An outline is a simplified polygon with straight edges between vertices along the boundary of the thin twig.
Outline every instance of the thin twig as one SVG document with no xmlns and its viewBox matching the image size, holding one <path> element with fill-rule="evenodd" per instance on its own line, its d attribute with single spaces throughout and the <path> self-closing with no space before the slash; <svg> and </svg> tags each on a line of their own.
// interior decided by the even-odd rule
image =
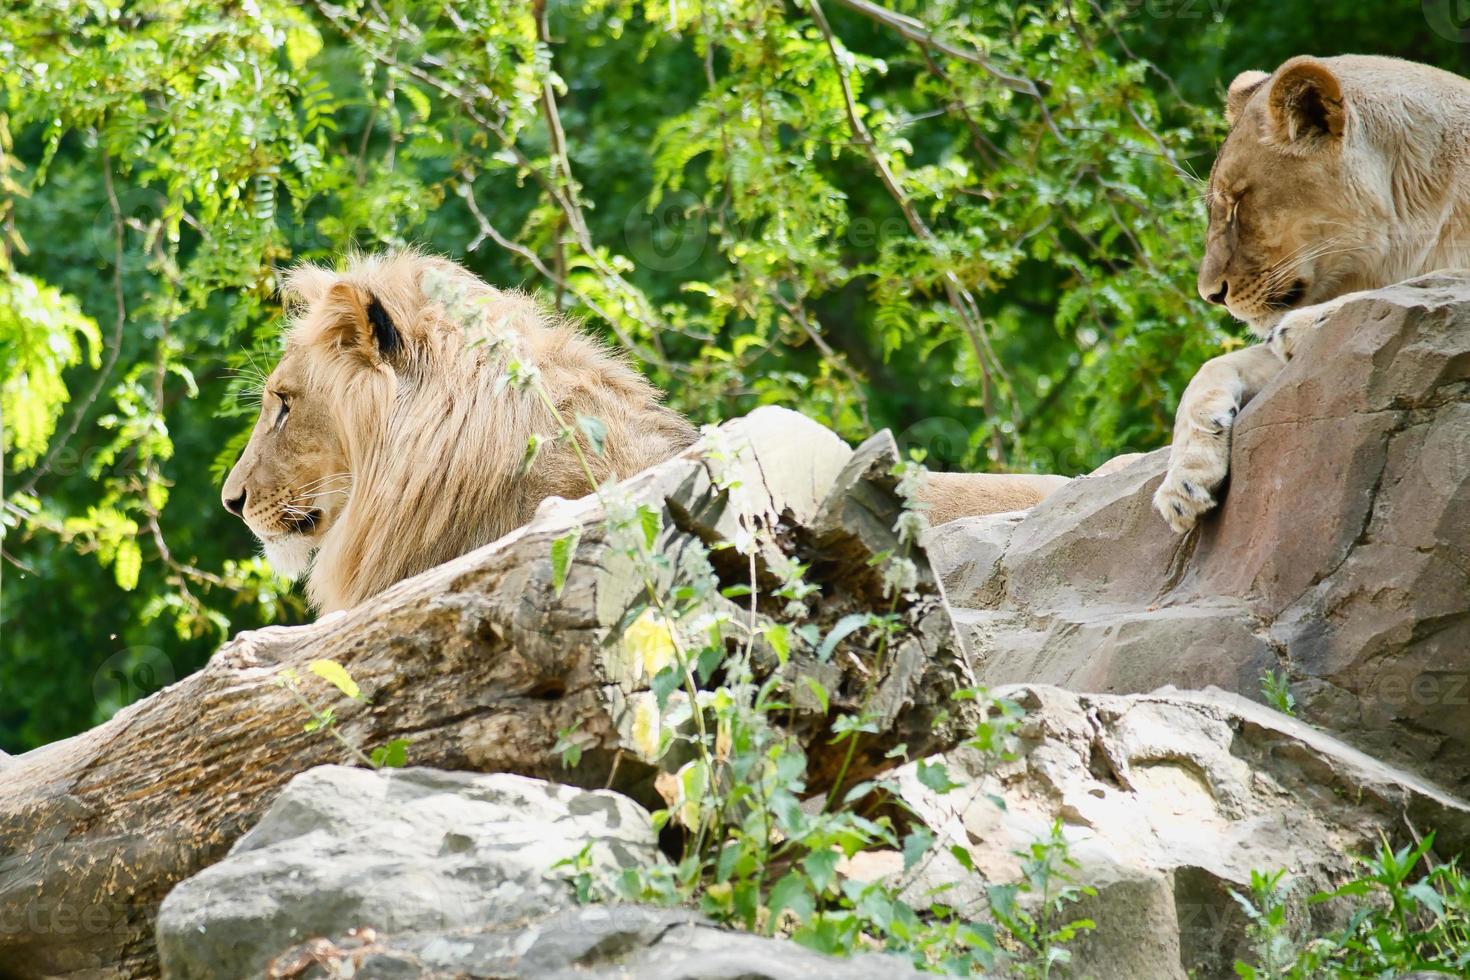
<svg viewBox="0 0 1470 980">
<path fill-rule="evenodd" d="M 935 235 L 915 209 L 893 172 L 881 155 L 873 138 L 857 111 L 856 99 L 837 42 L 818 0 L 810 0 L 810 9 L 815 23 L 825 38 L 843 94 L 846 114 L 852 133 L 865 152 L 887 190 L 903 214 L 914 236 L 927 244 L 937 243 Z M 1014 389 L 991 343 L 977 303 L 952 269 L 945 269 L 943 275 L 945 292 L 969 339 L 981 371 L 982 399 L 990 426 L 993 449 L 1001 460 L 1004 456 L 998 427 L 993 424 L 994 412 L 991 389 L 997 385 L 991 375 L 992 370 L 1010 401 L 1013 418 L 1020 415 L 1014 399 Z"/>
<path fill-rule="evenodd" d="M 536 253 L 524 245 L 509 238 L 496 229 L 479 207 L 474 195 L 472 176 L 462 170 L 460 181 L 455 184 L 455 192 L 464 200 L 479 229 L 479 234 L 467 247 L 467 251 L 475 252 L 487 237 L 503 249 L 520 257 L 557 288 L 573 295 L 585 306 L 610 325 L 621 343 L 633 351 L 639 349 L 635 340 L 623 330 L 618 321 L 594 300 L 548 267 Z"/>
<path fill-rule="evenodd" d="M 890 10 L 867 0 L 836 0 L 842 5 L 884 26 L 894 30 L 906 39 L 950 57 L 976 65 L 992 76 L 1005 88 L 1035 98 L 1044 123 L 1057 139 L 1066 142 L 1065 138 L 1056 126 L 1045 104 L 1043 96 L 1037 84 L 1025 76 L 1001 69 L 979 52 L 952 44 L 938 37 L 919 20 Z"/>
<path fill-rule="evenodd" d="M 86 415 L 96 401 L 118 361 L 127 314 L 123 284 L 123 265 L 125 242 L 123 217 L 113 183 L 111 159 L 105 147 L 102 152 L 103 163 L 102 178 L 112 218 L 114 246 L 113 275 L 112 280 L 115 308 L 115 318 L 105 361 L 87 394 L 74 410 L 69 424 L 63 435 L 53 441 L 45 456 L 29 476 L 17 493 L 24 496 L 33 493 L 37 484 L 50 470 L 57 456 L 75 435 Z"/>
<path fill-rule="evenodd" d="M 538 183 L 565 217 L 579 249 L 604 283 L 621 296 L 624 315 L 644 325 L 654 349 L 652 354 L 641 354 L 645 359 L 670 372 L 679 370 L 662 355 L 660 335 L 664 332 L 684 333 L 659 315 L 645 295 L 630 283 L 605 260 L 591 238 L 579 203 L 566 193 L 572 181 L 559 181 L 524 153 L 506 127 L 508 115 L 503 103 L 482 83 L 475 83 L 473 92 L 447 82 L 416 64 L 403 62 L 362 38 L 362 23 L 350 23 L 343 15 L 342 9 L 324 0 L 313 0 L 314 6 L 344 38 L 357 45 L 371 58 L 386 67 L 400 71 L 434 89 L 457 104 L 469 119 L 493 135 L 517 166 Z M 481 102 L 488 103 L 497 114 L 494 118 L 481 110 Z M 442 61 L 425 56 L 424 60 L 438 67 L 448 68 Z M 404 30 L 411 30 L 413 25 L 404 23 Z M 385 21 L 383 33 L 389 29 Z"/>
</svg>

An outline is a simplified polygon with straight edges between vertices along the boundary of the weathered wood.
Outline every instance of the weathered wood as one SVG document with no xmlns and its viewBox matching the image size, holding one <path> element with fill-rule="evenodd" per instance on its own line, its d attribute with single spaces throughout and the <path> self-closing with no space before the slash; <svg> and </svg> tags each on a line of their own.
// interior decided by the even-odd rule
<svg viewBox="0 0 1470 980">
<path fill-rule="evenodd" d="M 350 761 L 340 743 L 321 733 L 303 733 L 303 708 L 275 683 L 280 671 L 326 657 L 345 666 L 371 703 L 346 702 L 309 677 L 314 700 L 336 704 L 341 734 L 367 748 L 405 736 L 414 765 L 516 773 L 619 789 L 650 803 L 656 764 L 640 757 L 632 719 L 648 681 L 617 640 L 617 626 L 647 590 L 622 551 L 610 543 L 600 501 L 548 501 L 531 524 L 484 548 L 398 585 L 362 606 L 306 626 L 245 632 L 220 649 L 203 670 L 128 708 L 88 733 L 0 763 L 0 976 L 150 976 L 156 969 L 152 925 L 157 906 L 173 884 L 221 857 L 292 775 L 319 764 Z M 755 574 L 769 584 L 777 549 L 810 565 L 806 578 L 822 590 L 811 611 L 825 632 L 846 613 L 889 609 L 872 555 L 897 547 L 893 526 L 901 508 L 890 469 L 898 454 L 886 432 L 854 452 L 828 431 L 790 412 L 767 408 L 722 429 L 685 454 L 629 480 L 614 493 L 662 509 L 665 526 L 654 547 L 666 559 L 662 585 L 699 551 L 690 545 L 742 541 L 759 527 Z M 905 626 L 891 644 L 870 699 L 885 732 L 863 744 L 850 779 L 882 767 L 887 749 L 904 742 L 914 754 L 945 749 L 963 736 L 948 692 L 971 681 L 937 582 L 922 554 L 914 554 L 918 583 L 896 604 Z M 873 652 L 844 642 L 826 664 L 798 651 L 783 669 L 774 656 L 757 656 L 761 669 L 819 676 L 832 692 L 833 710 L 856 706 L 869 686 Z M 794 721 L 812 759 L 815 791 L 834 777 L 842 749 L 831 746 L 813 699 L 805 698 Z M 562 594 L 552 587 L 551 544 L 573 526 L 582 532 Z M 722 586 L 749 581 L 751 558 L 728 549 L 711 555 Z M 574 728 L 585 747 L 579 768 L 564 772 L 552 750 L 560 731 Z"/>
</svg>

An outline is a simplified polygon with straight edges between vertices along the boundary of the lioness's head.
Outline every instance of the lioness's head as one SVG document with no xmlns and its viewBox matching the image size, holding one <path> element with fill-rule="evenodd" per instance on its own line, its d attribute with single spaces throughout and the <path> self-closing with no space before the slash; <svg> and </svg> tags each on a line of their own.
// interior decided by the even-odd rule
<svg viewBox="0 0 1470 980">
<path fill-rule="evenodd" d="M 1445 179 L 1437 121 L 1460 111 L 1446 97 L 1462 98 L 1466 82 L 1447 73 L 1395 59 L 1350 56 L 1322 59 L 1294 57 L 1271 74 L 1250 71 L 1237 77 L 1229 88 L 1226 118 L 1231 127 L 1207 186 L 1210 230 L 1197 284 L 1201 295 L 1264 334 L 1287 310 L 1332 299 L 1347 292 L 1380 287 L 1420 273 L 1442 222 Z"/>
<path fill-rule="evenodd" d="M 353 487 L 348 447 L 367 421 L 391 405 L 395 389 L 394 368 L 404 342 L 382 298 L 356 281 L 305 265 L 288 280 L 287 295 L 301 309 L 288 332 L 283 356 L 262 386 L 260 415 L 245 449 L 224 484 L 221 497 L 226 509 L 242 518 L 262 543 L 273 569 L 291 578 L 304 574 L 316 549 L 344 511 Z"/>
</svg>

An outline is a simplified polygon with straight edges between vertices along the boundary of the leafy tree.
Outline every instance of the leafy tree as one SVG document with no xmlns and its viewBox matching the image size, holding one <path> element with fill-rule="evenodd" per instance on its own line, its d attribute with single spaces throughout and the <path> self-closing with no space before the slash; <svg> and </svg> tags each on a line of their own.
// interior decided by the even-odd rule
<svg viewBox="0 0 1470 980">
<path fill-rule="evenodd" d="M 939 467 L 1082 472 L 1118 451 L 1163 445 L 1177 396 L 1198 362 L 1240 340 L 1222 317 L 1195 298 L 1192 279 L 1203 220 L 1198 187 L 1219 134 L 1218 95 L 1234 70 L 1270 66 L 1331 36 L 1336 45 L 1459 65 L 1466 49 L 1385 1 L 1330 9 L 1302 0 L 1033 0 L 1029 2 L 810 0 L 496 2 L 492 0 L 23 0 L 0 8 L 0 353 L 5 460 L 0 747 L 22 749 L 84 728 L 202 661 L 232 631 L 304 617 L 303 602 L 256 557 L 247 530 L 217 505 L 218 485 L 250 428 L 252 376 L 277 356 L 281 270 L 301 259 L 331 262 L 347 249 L 419 244 L 462 260 L 492 282 L 531 289 L 628 349 L 681 410 L 709 422 L 771 402 L 793 406 L 855 438 L 887 425 Z"/>
</svg>

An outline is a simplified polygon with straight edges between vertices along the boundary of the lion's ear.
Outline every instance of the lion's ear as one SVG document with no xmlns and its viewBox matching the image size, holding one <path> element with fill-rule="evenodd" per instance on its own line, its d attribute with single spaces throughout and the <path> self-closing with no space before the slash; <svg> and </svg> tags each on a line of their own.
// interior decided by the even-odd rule
<svg viewBox="0 0 1470 980">
<path fill-rule="evenodd" d="M 328 289 L 322 301 L 322 309 L 331 324 L 326 333 L 342 350 L 355 354 L 374 367 L 382 363 L 397 364 L 403 351 L 403 339 L 382 302 L 370 292 L 347 282 L 338 281 Z"/>
<path fill-rule="evenodd" d="M 1270 92 L 1269 107 L 1278 137 L 1284 142 L 1291 143 L 1306 139 L 1321 137 L 1338 138 L 1343 134 L 1346 120 L 1346 110 L 1339 80 L 1325 64 L 1309 57 L 1299 57 L 1287 62 L 1278 70 Z"/>
<path fill-rule="evenodd" d="M 1228 126 L 1233 126 L 1242 113 L 1249 100 L 1270 76 L 1267 72 L 1253 70 L 1241 73 L 1232 82 L 1228 90 L 1225 117 Z"/>
</svg>

